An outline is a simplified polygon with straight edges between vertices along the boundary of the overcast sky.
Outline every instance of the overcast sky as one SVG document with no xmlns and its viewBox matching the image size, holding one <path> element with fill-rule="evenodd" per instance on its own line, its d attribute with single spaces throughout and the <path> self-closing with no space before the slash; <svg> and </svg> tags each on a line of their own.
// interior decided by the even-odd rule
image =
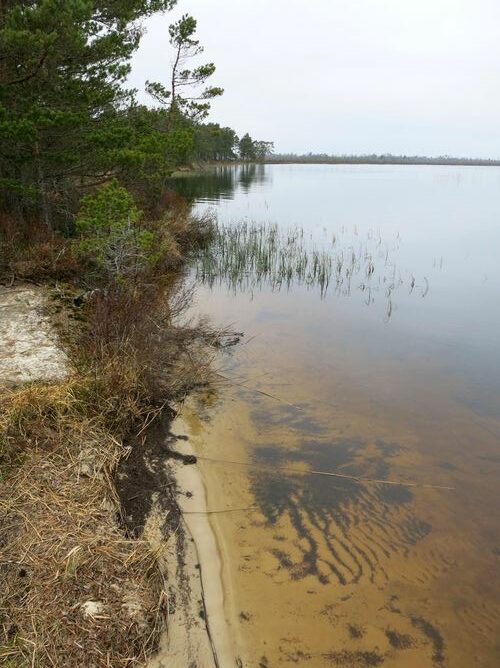
<svg viewBox="0 0 500 668">
<path fill-rule="evenodd" d="M 167 82 L 172 53 L 168 40 L 168 25 L 186 12 L 198 19 L 198 36 L 205 49 L 203 59 L 218 66 L 212 82 L 225 88 L 225 96 L 214 102 L 210 119 L 234 128 L 240 135 L 248 131 L 256 139 L 274 140 L 278 152 L 379 153 L 500 157 L 500 0 L 250 0 L 179 0 L 176 10 L 165 15 L 153 17 L 146 25 L 147 33 L 134 60 L 131 82 L 140 89 L 146 79 Z"/>
</svg>

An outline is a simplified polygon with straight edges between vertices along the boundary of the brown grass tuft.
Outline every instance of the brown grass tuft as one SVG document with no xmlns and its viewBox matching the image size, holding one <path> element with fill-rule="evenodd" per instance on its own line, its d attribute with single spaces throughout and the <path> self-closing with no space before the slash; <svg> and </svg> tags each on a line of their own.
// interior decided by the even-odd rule
<svg viewBox="0 0 500 668">
<path fill-rule="evenodd" d="M 37 422 L 50 394 L 62 412 L 53 436 L 33 445 L 14 474 L 0 484 L 0 522 L 3 528 L 0 550 L 0 664 L 12 666 L 130 666 L 142 661 L 154 649 L 160 628 L 159 618 L 163 597 L 162 584 L 155 566 L 155 557 L 143 542 L 125 539 L 117 521 L 119 510 L 110 476 L 122 452 L 121 446 L 108 435 L 96 429 L 92 421 L 69 424 L 64 389 L 44 388 L 36 389 L 38 401 L 29 417 L 30 409 L 22 404 L 31 396 L 28 390 L 2 397 L 14 415 L 21 416 L 20 429 Z M 67 388 L 69 405 L 73 402 L 71 388 Z"/>
</svg>

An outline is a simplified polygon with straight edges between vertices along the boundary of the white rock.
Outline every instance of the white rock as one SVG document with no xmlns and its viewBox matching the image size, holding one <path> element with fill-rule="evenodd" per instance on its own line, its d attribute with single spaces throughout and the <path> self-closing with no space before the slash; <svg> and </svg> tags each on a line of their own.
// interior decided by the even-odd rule
<svg viewBox="0 0 500 668">
<path fill-rule="evenodd" d="M 46 291 L 41 287 L 0 288 L 0 384 L 9 385 L 32 381 L 62 381 L 68 373 L 68 359 L 58 343 L 50 321 L 44 312 L 47 301 Z"/>
</svg>

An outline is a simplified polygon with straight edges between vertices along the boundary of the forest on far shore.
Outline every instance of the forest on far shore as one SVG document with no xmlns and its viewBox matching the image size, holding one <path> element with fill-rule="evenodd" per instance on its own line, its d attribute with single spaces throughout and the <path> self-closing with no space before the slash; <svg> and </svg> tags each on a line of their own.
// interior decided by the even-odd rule
<svg viewBox="0 0 500 668">
<path fill-rule="evenodd" d="M 289 153 L 279 153 L 266 156 L 266 162 L 274 163 L 335 164 L 372 164 L 429 165 L 453 165 L 476 166 L 500 166 L 500 160 L 475 158 L 452 157 L 447 155 L 435 157 L 382 154 L 344 155 L 334 155 L 323 153 L 318 154 L 314 153 L 301 154 Z"/>
</svg>

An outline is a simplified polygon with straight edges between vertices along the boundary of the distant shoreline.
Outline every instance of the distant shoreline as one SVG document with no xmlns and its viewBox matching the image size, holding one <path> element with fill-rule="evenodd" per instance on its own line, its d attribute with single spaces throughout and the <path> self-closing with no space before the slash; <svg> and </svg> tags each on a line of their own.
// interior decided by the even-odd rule
<svg viewBox="0 0 500 668">
<path fill-rule="evenodd" d="M 410 157 L 402 156 L 329 156 L 275 156 L 265 160 L 263 164 L 338 164 L 342 165 L 351 164 L 395 165 L 431 165 L 454 166 L 485 166 L 500 167 L 500 160 L 486 159 L 449 158 L 447 157 L 433 158 L 414 156 Z"/>
<path fill-rule="evenodd" d="M 174 171 L 170 178 L 177 178 L 195 176 L 210 172 L 215 167 L 262 165 L 283 165 L 287 164 L 308 165 L 374 165 L 431 166 L 500 167 L 500 160 L 453 158 L 429 158 L 423 157 L 385 156 L 322 157 L 308 156 L 301 157 L 275 156 L 260 161 L 222 160 L 199 162 L 182 166 Z"/>
</svg>

